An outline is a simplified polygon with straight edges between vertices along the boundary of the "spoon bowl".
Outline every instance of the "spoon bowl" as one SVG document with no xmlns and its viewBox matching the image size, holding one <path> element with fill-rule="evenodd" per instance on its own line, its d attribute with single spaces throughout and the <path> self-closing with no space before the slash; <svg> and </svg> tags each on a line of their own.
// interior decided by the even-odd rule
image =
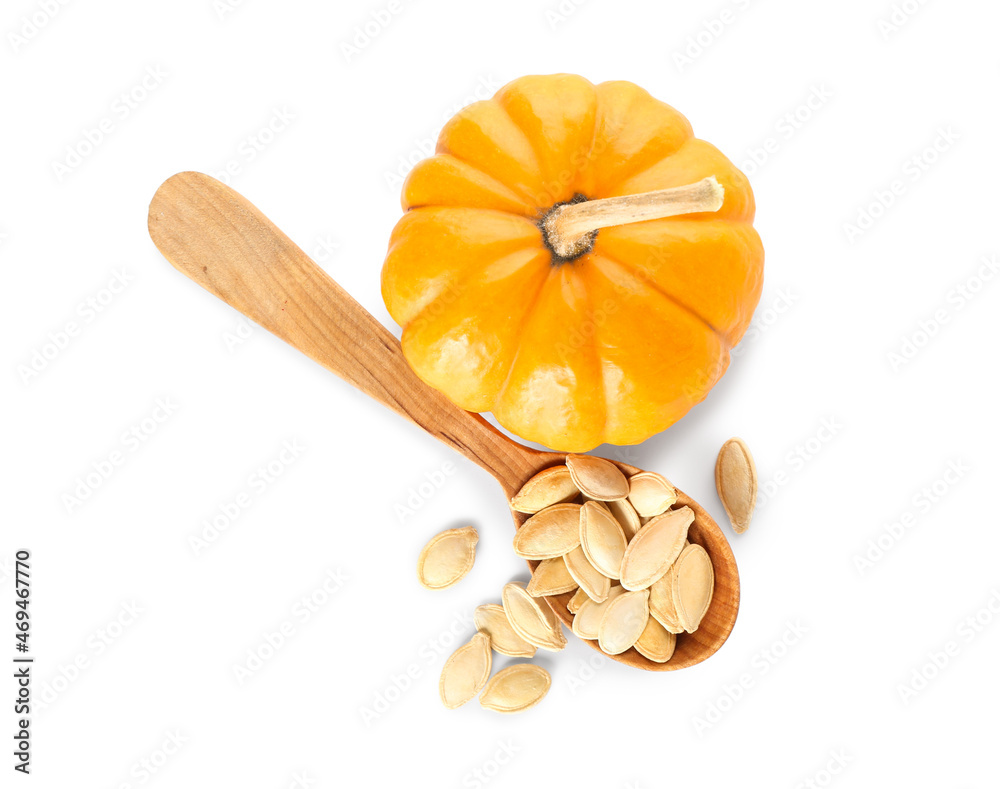
<svg viewBox="0 0 1000 789">
<path fill-rule="evenodd" d="M 148 222 L 150 236 L 161 253 L 175 268 L 262 327 L 476 463 L 496 478 L 509 501 L 538 471 L 565 462 L 566 454 L 534 450 L 509 439 L 479 415 L 466 412 L 419 379 L 406 362 L 398 340 L 246 199 L 217 180 L 201 173 L 185 172 L 172 176 L 159 187 L 150 204 Z M 714 654 L 728 638 L 738 613 L 740 591 L 737 567 L 730 546 L 716 523 L 701 506 L 678 490 L 678 505 L 688 505 L 696 514 L 687 538 L 707 550 L 715 571 L 713 598 L 697 632 L 678 635 L 674 656 L 666 663 L 652 662 L 633 649 L 610 658 L 634 667 L 654 671 L 670 671 L 694 665 Z M 545 598 L 561 622 L 571 626 L 572 618 L 566 607 L 572 593 Z M 512 510 L 515 528 L 519 528 L 529 516 Z M 628 477 L 640 469 L 616 462 Z M 596 641 L 586 642 L 599 651 Z"/>
</svg>

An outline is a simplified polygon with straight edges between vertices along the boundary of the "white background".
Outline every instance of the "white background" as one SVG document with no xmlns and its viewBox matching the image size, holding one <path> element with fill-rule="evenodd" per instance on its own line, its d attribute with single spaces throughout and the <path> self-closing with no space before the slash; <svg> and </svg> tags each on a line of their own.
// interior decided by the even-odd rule
<svg viewBox="0 0 1000 789">
<path fill-rule="evenodd" d="M 0 261 L 3 265 L 2 658 L 13 653 L 13 552 L 31 549 L 36 703 L 33 775 L 23 780 L 4 755 L 0 784 L 54 787 L 185 786 L 703 786 L 890 785 L 964 787 L 995 785 L 997 678 L 1000 603 L 996 359 L 1000 282 L 979 276 L 982 257 L 997 254 L 999 7 L 993 2 L 734 2 L 707 3 L 403 0 L 367 44 L 349 57 L 343 49 L 387 2 L 66 2 L 10 0 L 1 14 Z M 146 236 L 146 205 L 159 183 L 177 170 L 241 168 L 231 181 L 388 326 L 378 271 L 398 209 L 398 180 L 456 108 L 522 74 L 560 72 L 635 81 L 686 114 L 696 130 L 750 172 L 768 262 L 757 322 L 725 379 L 682 423 L 633 450 L 598 450 L 665 474 L 721 517 L 712 481 L 715 452 L 728 436 L 743 435 L 756 455 L 764 500 L 748 533 L 731 539 L 741 569 L 743 604 L 731 641 L 707 663 L 677 673 L 647 674 L 605 661 L 572 637 L 565 652 L 540 658 L 554 678 L 548 699 L 522 717 L 441 708 L 436 681 L 446 655 L 472 632 L 470 612 L 527 571 L 510 551 L 511 519 L 490 477 L 257 328 L 243 340 L 239 316 L 172 270 Z M 468 522 L 480 529 L 479 560 L 467 580 L 443 593 L 421 590 L 413 573 L 419 548 L 436 531 Z M 200 553 L 189 541 L 242 492 L 252 503 Z M 64 499 L 113 450 L 123 461 L 80 505 Z M 235 673 L 287 621 L 295 632 L 242 684 Z M 279 458 L 286 440 L 303 447 L 272 484 L 254 487 L 252 474 Z M 276 111 L 294 116 L 252 160 L 243 152 Z M 74 167 L 71 154 L 107 118 L 111 129 Z M 0 720 L 7 755 L 15 719 L 7 701 Z M 333 595 L 319 592 L 329 571 L 347 577 Z M 63 349 L 48 347 L 72 321 L 79 331 Z M 120 100 L 159 72 L 132 109 Z M 418 492 L 428 476 L 447 478 L 429 497 Z M 117 294 L 104 289 L 122 269 L 129 284 Z M 412 517 L 397 514 L 416 489 L 420 499 Z M 301 598 L 324 600 L 304 621 Z M 375 721 L 362 713 L 390 697 Z M 51 357 L 28 375 L 36 351 Z"/>
</svg>

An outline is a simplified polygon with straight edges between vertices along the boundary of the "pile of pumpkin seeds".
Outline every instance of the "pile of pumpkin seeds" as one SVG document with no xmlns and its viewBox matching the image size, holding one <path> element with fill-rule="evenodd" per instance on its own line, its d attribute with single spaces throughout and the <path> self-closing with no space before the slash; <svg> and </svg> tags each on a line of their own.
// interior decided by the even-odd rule
<svg viewBox="0 0 1000 789">
<path fill-rule="evenodd" d="M 614 463 L 592 456 L 568 455 L 565 464 L 548 468 L 531 478 L 511 501 L 512 509 L 530 515 L 514 537 L 515 554 L 538 563 L 527 586 L 512 582 L 503 587 L 502 604 L 481 605 L 475 612 L 476 634 L 447 660 L 438 685 L 442 701 L 448 709 L 458 707 L 480 694 L 481 706 L 501 712 L 517 712 L 534 706 L 546 695 L 552 679 L 542 667 L 529 663 L 516 663 L 491 676 L 493 653 L 531 659 L 538 648 L 560 652 L 567 643 L 558 619 L 543 598 L 575 591 L 567 606 L 573 617 L 572 631 L 581 638 L 595 641 L 604 653 L 617 656 L 632 648 L 651 661 L 665 663 L 673 657 L 677 633 L 696 631 L 709 606 L 714 589 L 714 570 L 706 550 L 686 539 L 695 514 L 688 506 L 676 507 L 677 492 L 664 477 L 648 471 L 627 478 Z M 473 564 L 478 536 L 470 527 L 441 532 L 424 548 L 417 567 L 421 582 L 429 588 L 442 588 L 461 579 Z"/>
<path fill-rule="evenodd" d="M 676 489 L 659 474 L 644 471 L 627 478 L 614 463 L 593 456 L 569 455 L 565 465 L 548 468 L 531 479 L 510 503 L 515 510 L 531 515 L 514 536 L 514 551 L 523 558 L 539 561 L 526 591 L 540 598 L 575 591 L 567 606 L 573 618 L 572 631 L 582 639 L 596 640 L 602 652 L 615 656 L 633 648 L 648 659 L 663 664 L 672 658 L 678 633 L 695 631 L 709 606 L 714 588 L 714 572 L 709 556 L 702 546 L 688 542 L 687 533 L 695 515 L 688 506 L 677 507 Z"/>
</svg>

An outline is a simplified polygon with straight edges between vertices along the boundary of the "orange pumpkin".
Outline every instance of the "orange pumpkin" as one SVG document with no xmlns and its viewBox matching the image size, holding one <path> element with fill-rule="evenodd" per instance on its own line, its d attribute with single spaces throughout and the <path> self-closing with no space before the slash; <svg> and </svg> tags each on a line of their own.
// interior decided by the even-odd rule
<svg viewBox="0 0 1000 789">
<path fill-rule="evenodd" d="M 560 451 L 586 451 L 602 443 L 635 444 L 670 426 L 701 401 L 729 366 L 730 352 L 744 334 L 760 296 L 764 250 L 753 226 L 754 200 L 747 178 L 711 144 L 695 138 L 685 117 L 632 83 L 619 81 L 595 85 L 576 75 L 520 77 L 490 99 L 468 106 L 449 121 L 441 133 L 436 155 L 419 163 L 408 176 L 401 199 L 405 213 L 393 231 L 382 275 L 382 294 L 389 312 L 402 328 L 402 349 L 417 375 L 468 411 L 492 411 L 501 425 L 517 435 Z M 544 220 L 563 205 L 684 186 L 713 175 L 725 191 L 720 209 L 599 228 L 588 235 L 569 253 L 558 254 Z"/>
</svg>

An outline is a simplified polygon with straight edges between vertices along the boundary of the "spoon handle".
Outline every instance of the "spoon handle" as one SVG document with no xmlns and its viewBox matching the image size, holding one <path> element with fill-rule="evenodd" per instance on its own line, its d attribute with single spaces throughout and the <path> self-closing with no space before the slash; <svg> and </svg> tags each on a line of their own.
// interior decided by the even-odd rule
<svg viewBox="0 0 1000 789">
<path fill-rule="evenodd" d="M 478 415 L 464 411 L 418 378 L 405 360 L 398 340 L 243 196 L 216 180 L 198 172 L 184 172 L 167 179 L 156 192 L 150 204 L 148 223 L 150 236 L 160 251 L 174 267 L 232 307 L 363 392 L 409 420 L 493 474 L 507 490 L 523 481 L 538 467 L 538 453 L 508 439 Z"/>
</svg>

